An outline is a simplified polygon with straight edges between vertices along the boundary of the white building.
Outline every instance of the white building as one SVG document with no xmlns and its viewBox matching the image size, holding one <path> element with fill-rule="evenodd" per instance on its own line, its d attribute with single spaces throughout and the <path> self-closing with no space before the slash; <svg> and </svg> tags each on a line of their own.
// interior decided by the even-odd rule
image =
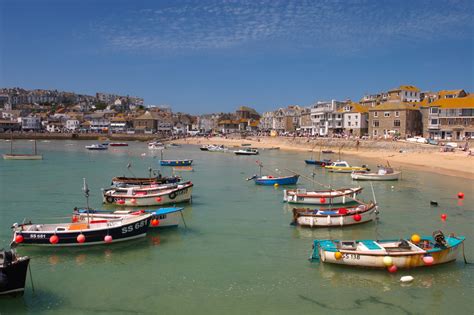
<svg viewBox="0 0 474 315">
<path fill-rule="evenodd" d="M 340 110 L 343 114 L 343 126 L 345 134 L 349 135 L 358 136 L 362 136 L 368 134 L 368 108 L 359 104 L 355 103 L 350 103 L 345 106 Z"/>
<path fill-rule="evenodd" d="M 22 130 L 27 131 L 36 131 L 41 129 L 41 117 L 29 116 L 27 117 L 23 117 L 21 118 L 21 122 Z"/>
<path fill-rule="evenodd" d="M 315 134 L 322 136 L 326 136 L 343 132 L 343 113 L 338 111 L 342 108 L 349 102 L 345 101 L 340 101 L 332 100 L 329 102 L 318 102 L 311 106 L 311 119 L 313 123 L 314 129 Z"/>
<path fill-rule="evenodd" d="M 66 129 L 70 131 L 74 131 L 77 130 L 80 126 L 80 124 L 79 120 L 75 119 L 68 119 L 66 122 Z"/>
</svg>

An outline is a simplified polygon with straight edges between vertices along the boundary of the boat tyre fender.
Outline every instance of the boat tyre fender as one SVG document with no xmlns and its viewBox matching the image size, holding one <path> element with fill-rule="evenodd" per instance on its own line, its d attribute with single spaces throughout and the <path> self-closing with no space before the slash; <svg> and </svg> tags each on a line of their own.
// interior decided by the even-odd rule
<svg viewBox="0 0 474 315">
<path fill-rule="evenodd" d="M 176 192 L 172 192 L 169 194 L 169 198 L 171 199 L 175 199 L 176 197 Z"/>
<path fill-rule="evenodd" d="M 113 203 L 114 202 L 114 198 L 111 196 L 107 196 L 106 199 L 107 203 Z"/>
</svg>

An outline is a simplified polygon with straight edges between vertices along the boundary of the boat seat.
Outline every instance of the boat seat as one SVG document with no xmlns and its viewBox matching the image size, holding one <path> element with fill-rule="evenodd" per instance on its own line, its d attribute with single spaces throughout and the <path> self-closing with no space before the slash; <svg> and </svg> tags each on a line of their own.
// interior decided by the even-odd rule
<svg viewBox="0 0 474 315">
<path fill-rule="evenodd" d="M 361 243 L 370 250 L 382 250 L 383 248 L 375 242 L 372 240 L 365 240 L 360 242 Z"/>
</svg>

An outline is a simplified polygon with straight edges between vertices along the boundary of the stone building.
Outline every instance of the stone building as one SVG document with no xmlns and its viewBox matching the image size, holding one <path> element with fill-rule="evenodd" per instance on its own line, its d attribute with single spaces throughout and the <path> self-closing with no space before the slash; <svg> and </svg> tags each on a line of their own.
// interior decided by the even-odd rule
<svg viewBox="0 0 474 315">
<path fill-rule="evenodd" d="M 369 136 L 376 138 L 391 138 L 396 136 L 402 138 L 421 135 L 422 133 L 422 118 L 418 103 L 400 102 L 386 102 L 369 109 Z"/>
</svg>

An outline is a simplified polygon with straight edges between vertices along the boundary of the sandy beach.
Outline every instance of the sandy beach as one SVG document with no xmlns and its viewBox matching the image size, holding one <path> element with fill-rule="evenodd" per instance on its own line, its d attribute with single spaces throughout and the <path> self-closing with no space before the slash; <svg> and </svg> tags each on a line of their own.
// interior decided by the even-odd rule
<svg viewBox="0 0 474 315">
<path fill-rule="evenodd" d="M 339 151 L 342 159 L 350 160 L 351 155 L 369 159 L 367 164 L 386 164 L 387 160 L 394 168 L 408 168 L 428 171 L 440 174 L 465 178 L 470 179 L 474 179 L 474 156 L 470 156 L 465 152 L 458 150 L 454 152 L 440 152 L 440 147 L 428 145 L 409 143 L 402 141 L 360 141 L 358 146 L 356 140 L 334 139 L 324 139 L 310 140 L 303 138 L 269 137 L 252 137 L 244 139 L 216 137 L 207 138 L 199 137 L 197 138 L 189 138 L 177 140 L 172 142 L 200 145 L 211 144 L 224 145 L 230 147 L 239 147 L 243 144 L 249 144 L 253 147 L 261 149 L 266 149 L 278 147 L 282 150 L 291 150 L 305 152 L 314 151 L 316 158 L 319 150 L 332 149 L 335 153 L 334 158 L 338 157 Z"/>
</svg>

